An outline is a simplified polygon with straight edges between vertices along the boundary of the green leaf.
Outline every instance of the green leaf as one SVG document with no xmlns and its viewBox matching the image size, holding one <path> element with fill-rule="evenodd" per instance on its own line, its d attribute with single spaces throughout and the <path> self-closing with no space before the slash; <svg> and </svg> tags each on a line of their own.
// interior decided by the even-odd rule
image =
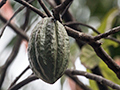
<svg viewBox="0 0 120 90">
<path fill-rule="evenodd" d="M 99 90 L 97 86 L 96 81 L 90 79 L 89 81 L 90 83 L 90 88 L 93 90 Z"/>
<path fill-rule="evenodd" d="M 89 69 L 92 69 L 99 64 L 100 60 L 100 59 L 96 54 L 94 50 L 92 49 L 93 48 L 88 45 L 84 45 L 82 48 L 80 56 L 81 63 L 86 67 Z"/>
<path fill-rule="evenodd" d="M 106 40 L 103 40 L 103 45 L 102 46 L 107 53 L 109 54 L 109 46 L 118 47 L 120 45 L 116 42 L 108 39 L 104 39 Z"/>
<path fill-rule="evenodd" d="M 106 32 L 105 31 L 110 29 L 111 27 L 112 29 L 112 25 L 116 17 L 116 14 L 117 16 L 119 12 L 118 8 L 112 8 L 105 16 L 102 21 L 100 27 L 99 25 L 98 31 L 100 31 L 102 33 Z"/>
<path fill-rule="evenodd" d="M 119 12 L 118 8 L 112 8 L 105 16 L 102 21 L 101 24 L 98 29 L 99 32 L 103 33 L 112 28 L 114 21 L 115 23 L 116 16 L 117 16 Z M 117 47 L 118 47 L 119 44 L 113 41 L 108 39 L 103 39 L 105 40 L 102 40 L 103 45 L 102 45 L 106 52 L 109 53 L 109 51 L 108 47 L 112 45 L 112 46 Z"/>
<path fill-rule="evenodd" d="M 101 61 L 99 65 L 101 69 L 101 71 L 103 75 L 106 79 L 110 80 L 115 83 L 118 84 L 120 84 L 120 80 L 119 80 L 114 72 L 108 68 L 106 64 L 102 61 Z"/>
</svg>

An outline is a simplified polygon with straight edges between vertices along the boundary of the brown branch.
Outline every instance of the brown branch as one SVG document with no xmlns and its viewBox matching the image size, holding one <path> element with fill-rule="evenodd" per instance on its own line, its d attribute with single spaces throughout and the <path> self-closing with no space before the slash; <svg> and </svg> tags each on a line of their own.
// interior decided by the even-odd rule
<svg viewBox="0 0 120 90">
<path fill-rule="evenodd" d="M 85 26 L 93 30 L 95 33 L 100 34 L 100 32 L 99 32 L 93 27 L 89 25 L 75 21 L 69 21 L 71 22 L 67 22 L 63 24 L 68 26 L 75 25 L 80 25 Z"/>
<path fill-rule="evenodd" d="M 107 65 L 111 70 L 115 72 L 118 78 L 120 79 L 120 66 L 115 63 L 113 59 L 109 56 L 101 46 L 96 46 L 96 43 L 92 43 L 90 44 L 96 53 Z"/>
<path fill-rule="evenodd" d="M 14 1 L 18 2 L 23 5 L 27 7 L 39 15 L 43 18 L 47 16 L 38 9 L 34 7 L 30 4 L 27 2 L 23 0 L 16 0 Z"/>
<path fill-rule="evenodd" d="M 108 36 L 108 37 L 105 38 L 113 41 L 119 44 L 120 44 L 120 41 L 113 37 Z"/>
<path fill-rule="evenodd" d="M 43 9 L 47 15 L 48 17 L 52 17 L 51 13 L 49 11 L 45 5 L 42 0 L 38 0 L 38 1 Z"/>
<path fill-rule="evenodd" d="M 80 87 L 84 90 L 92 90 L 92 89 L 85 85 L 75 76 L 73 76 L 70 72 L 69 73 L 67 69 L 65 72 L 65 73 L 68 77 L 72 79 L 78 86 L 79 84 L 79 88 Z"/>
<path fill-rule="evenodd" d="M 81 25 L 89 28 L 93 30 L 95 33 L 100 34 L 102 34 L 93 27 L 89 25 L 82 23 L 74 21 L 72 21 L 70 22 L 65 23 L 63 24 L 67 26 L 76 25 Z M 119 44 L 120 44 L 120 41 L 112 37 L 108 36 L 109 37 L 103 37 L 106 39 L 112 40 L 113 41 Z"/>
<path fill-rule="evenodd" d="M 38 78 L 34 75 L 32 75 L 30 76 L 24 80 L 17 84 L 9 88 L 8 90 L 18 90 L 19 89 L 30 82 L 35 80 L 38 79 L 40 78 Z M 71 78 L 73 80 L 84 90 L 92 90 L 87 86 L 85 85 L 81 82 L 80 82 L 78 78 L 74 76 L 69 73 L 65 72 L 65 74 Z"/>
<path fill-rule="evenodd" d="M 17 84 L 13 86 L 9 89 L 7 90 L 17 90 L 27 84 L 30 83 L 30 82 L 38 79 L 39 78 L 34 75 L 30 75 L 30 76 Z"/>
<path fill-rule="evenodd" d="M 14 25 L 10 23 L 7 25 L 9 26 L 19 35 L 23 38 L 28 41 L 29 39 L 29 38 L 22 29 L 21 29 Z M 5 24 L 7 21 L 4 17 L 0 15 L 0 18 Z"/>
<path fill-rule="evenodd" d="M 0 3 L 0 8 L 5 4 L 7 0 L 2 0 Z"/>
<path fill-rule="evenodd" d="M 85 77 L 96 81 L 99 82 L 104 85 L 107 85 L 114 89 L 120 90 L 120 85 L 116 84 L 111 81 L 106 79 L 101 76 L 89 73 L 83 71 L 73 70 L 66 70 L 66 72 L 71 73 L 73 75 L 80 75 L 85 76 Z"/>
<path fill-rule="evenodd" d="M 102 44 L 96 41 L 94 41 L 93 37 L 89 35 L 87 35 L 83 33 L 77 31 L 69 27 L 65 26 L 67 32 L 69 36 L 70 36 L 80 41 L 82 40 L 83 41 L 87 43 L 92 46 L 96 53 L 107 65 L 111 70 L 115 72 L 118 78 L 120 79 L 120 66 L 116 64 L 112 58 L 108 55 L 100 45 Z"/>
<path fill-rule="evenodd" d="M 55 7 L 52 11 L 53 11 L 53 15 L 55 19 L 61 21 L 60 18 L 60 14 L 63 13 L 63 12 L 67 7 L 73 0 L 65 0 L 63 3 Z"/>
<path fill-rule="evenodd" d="M 30 67 L 29 66 L 17 77 L 15 77 L 17 78 L 13 81 L 8 89 L 9 90 L 12 86 L 16 84 L 16 83 L 20 78 Z"/>
<path fill-rule="evenodd" d="M 98 65 L 92 69 L 91 70 L 93 74 L 98 75 L 104 77 L 102 74 L 102 73 L 99 66 Z M 106 85 L 102 84 L 101 83 L 96 81 L 97 85 L 99 88 L 99 90 L 109 90 L 109 89 Z"/>
<path fill-rule="evenodd" d="M 63 17 L 68 10 L 69 8 L 73 2 L 73 0 L 72 0 L 62 12 L 61 15 L 61 19 Z"/>
<path fill-rule="evenodd" d="M 19 12 L 25 8 L 26 7 L 22 6 L 16 10 L 13 15 L 6 23 L 3 27 L 0 33 L 0 39 L 1 37 L 2 36 L 4 31 L 6 27 L 7 25 L 8 27 L 8 25 L 11 21 Z M 30 0 L 30 1 L 27 2 L 30 3 L 34 0 Z"/>
<path fill-rule="evenodd" d="M 21 28 L 25 31 L 23 32 L 27 31 L 25 30 L 29 22 L 30 12 L 29 8 L 26 8 L 25 17 L 23 24 L 22 23 Z"/>
<path fill-rule="evenodd" d="M 66 22 L 73 21 L 77 21 L 75 19 L 69 11 L 68 9 L 62 17 L 62 19 Z M 54 8 L 58 5 L 61 4 L 61 0 L 56 0 L 52 1 L 50 0 L 46 0 L 50 5 L 53 9 Z M 79 25 L 73 25 L 69 26 L 71 27 L 77 30 L 77 31 L 81 31 L 79 27 L 77 26 Z M 80 44 L 79 46 L 81 46 Z M 57 17 L 57 16 L 56 15 L 56 17 Z M 82 42 L 81 41 L 81 43 L 82 43 Z"/>
<path fill-rule="evenodd" d="M 20 39 L 22 38 L 18 38 L 17 41 L 14 46 L 12 51 L 10 55 L 3 66 L 1 68 L 0 73 L 1 71 L 0 84 L 0 90 L 3 83 L 6 73 L 7 69 L 12 62 L 14 58 L 15 60 L 16 55 L 17 56 L 20 46 L 22 40 Z"/>
<path fill-rule="evenodd" d="M 65 26 L 65 27 L 67 31 L 68 35 L 72 36 L 73 38 L 81 40 L 87 43 L 95 42 L 96 41 L 92 38 L 94 37 L 81 32 L 79 32 L 67 26 Z M 102 45 L 98 42 L 97 41 L 98 45 Z"/>
<path fill-rule="evenodd" d="M 102 38 L 108 37 L 109 35 L 114 34 L 120 31 L 120 26 L 113 28 L 110 30 L 102 34 L 100 34 L 94 37 L 94 40 L 98 40 Z"/>
<path fill-rule="evenodd" d="M 74 0 L 65 0 L 64 2 L 57 6 L 56 6 L 54 10 L 56 11 L 54 12 L 61 13 L 65 10 L 65 7 L 66 9 L 68 5 L 72 3 L 71 2 Z"/>
<path fill-rule="evenodd" d="M 22 38 L 20 37 L 18 37 L 17 42 L 16 42 L 10 55 L 3 66 L 2 65 L 1 71 L 2 75 L 1 73 L 0 82 L 0 89 L 1 87 L 3 82 L 6 74 L 6 72 L 9 66 L 13 61 L 17 55 L 21 44 Z M 27 12 L 25 16 L 25 20 L 23 24 L 22 29 L 25 30 L 25 26 L 26 27 L 28 23 L 29 13 L 28 8 L 27 11 L 25 12 Z"/>
</svg>

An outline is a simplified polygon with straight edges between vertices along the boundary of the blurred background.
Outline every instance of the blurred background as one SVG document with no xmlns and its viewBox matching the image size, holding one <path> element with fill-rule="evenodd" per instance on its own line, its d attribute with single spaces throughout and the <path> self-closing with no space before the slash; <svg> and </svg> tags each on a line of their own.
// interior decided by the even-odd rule
<svg viewBox="0 0 120 90">
<path fill-rule="evenodd" d="M 119 25 L 120 25 L 120 0 L 74 0 L 71 6 L 70 6 L 69 10 L 73 16 L 77 21 L 91 26 L 98 30 L 101 34 L 108 30 Z M 70 50 L 69 69 L 73 69 L 85 71 L 89 72 L 93 72 L 98 66 L 104 77 L 114 82 L 115 83 L 120 84 L 120 82 L 117 78 L 115 74 L 109 69 L 107 67 L 102 60 L 96 56 L 96 55 L 91 47 L 87 45 L 84 45 L 80 50 L 76 43 L 74 39 L 70 37 Z M 14 80 L 29 64 L 27 54 L 27 42 L 24 40 L 22 40 L 19 51 L 16 58 L 14 60 L 7 70 L 7 72 L 5 76 L 5 79 L 2 86 L 2 90 L 7 90 L 7 89 Z M 19 89 L 22 90 L 83 90 L 77 86 L 71 79 L 64 75 L 53 85 L 46 83 L 39 79 L 40 80 L 35 80 L 21 88 Z M 0 39 L 0 66 L 4 65 L 7 59 L 12 51 L 14 45 L 17 40 L 17 34 L 8 26 L 7 26 L 1 38 Z M 29 21 L 27 26 L 25 29 L 27 32 L 28 37 L 34 27 L 41 19 L 37 14 L 30 10 L 26 8 L 25 8 L 15 16 L 11 23 L 16 25 L 17 27 L 21 27 L 23 24 L 25 19 L 26 11 L 29 12 Z M 117 43 L 113 41 L 106 39 L 100 41 L 103 43 L 102 46 L 109 55 L 114 59 L 116 63 L 120 65 L 120 45 Z M 5 5 L 1 8 L 0 9 L 0 15 L 1 15 L 8 20 L 9 20 L 14 13 L 21 5 L 13 0 L 8 0 Z M 85 77 L 79 76 L 79 80 L 94 90 L 99 90 L 96 82 L 95 81 L 86 79 Z M 86 27 L 81 25 L 80 27 L 84 33 L 90 34 L 93 35 L 98 35 L 95 33 L 90 29 Z M 17 83 L 23 80 L 30 75 L 31 75 L 32 71 L 29 69 L 19 80 Z M 37 1 L 38 0 L 36 0 L 31 4 L 41 10 L 43 12 L 44 12 Z M 117 39 L 120 40 L 120 33 L 115 34 L 111 36 Z M 52 8 L 47 2 L 47 0 L 43 1 L 51 12 Z M 0 33 L 2 29 L 5 23 L 4 24 L 2 20 L 0 20 Z M 110 90 L 112 90 L 111 87 Z"/>
</svg>

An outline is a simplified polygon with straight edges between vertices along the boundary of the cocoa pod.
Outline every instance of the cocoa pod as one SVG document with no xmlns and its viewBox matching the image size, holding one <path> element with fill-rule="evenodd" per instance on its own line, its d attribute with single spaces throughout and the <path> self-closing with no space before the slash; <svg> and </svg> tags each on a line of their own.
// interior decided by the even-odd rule
<svg viewBox="0 0 120 90">
<path fill-rule="evenodd" d="M 60 22 L 48 17 L 45 17 L 37 24 L 33 30 L 29 40 L 28 47 L 28 57 L 30 64 L 31 69 L 32 69 L 36 76 L 43 80 L 44 81 L 48 83 L 52 84 L 58 80 L 64 73 L 67 68 L 68 64 L 69 52 L 69 38 L 66 31 L 64 27 Z"/>
</svg>

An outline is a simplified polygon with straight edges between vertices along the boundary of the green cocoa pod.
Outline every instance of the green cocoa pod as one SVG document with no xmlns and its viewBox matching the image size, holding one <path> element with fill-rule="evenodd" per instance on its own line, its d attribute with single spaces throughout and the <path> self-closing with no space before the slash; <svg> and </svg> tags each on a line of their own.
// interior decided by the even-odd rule
<svg viewBox="0 0 120 90">
<path fill-rule="evenodd" d="M 38 77 L 44 81 L 48 83 L 53 84 L 55 82 L 62 76 L 66 69 L 68 65 L 69 51 L 69 38 L 65 29 L 63 25 L 58 21 L 56 21 L 51 18 L 45 17 L 47 18 L 44 18 L 37 24 L 33 30 L 31 35 L 30 38 L 28 45 L 28 57 L 30 64 L 30 66 L 37 77 Z"/>
</svg>

